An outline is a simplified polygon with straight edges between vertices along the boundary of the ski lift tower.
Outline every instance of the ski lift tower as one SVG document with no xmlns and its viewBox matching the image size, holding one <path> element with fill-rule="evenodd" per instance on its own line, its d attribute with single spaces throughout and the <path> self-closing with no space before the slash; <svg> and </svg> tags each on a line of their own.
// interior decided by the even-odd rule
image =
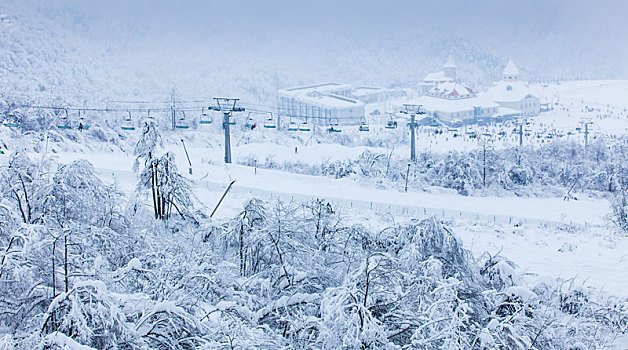
<svg viewBox="0 0 628 350">
<path fill-rule="evenodd" d="M 411 119 L 408 125 L 410 129 L 411 135 L 410 151 L 411 157 L 411 161 L 414 162 L 416 161 L 416 152 L 415 148 L 416 145 L 415 130 L 418 125 L 415 120 L 415 115 L 422 115 L 426 113 L 422 111 L 422 105 L 404 104 L 403 109 L 399 112 L 405 114 L 409 114 Z"/>
<path fill-rule="evenodd" d="M 523 146 L 523 138 L 524 134 L 523 129 L 524 125 L 528 125 L 530 123 L 525 119 L 526 118 L 517 120 L 516 125 L 518 128 L 519 148 L 521 149 Z"/>
<path fill-rule="evenodd" d="M 593 122 L 589 119 L 583 119 L 583 120 L 579 122 L 584 126 L 585 148 L 585 152 L 588 148 L 588 143 L 589 129 L 589 125 L 593 124 Z"/>
<path fill-rule="evenodd" d="M 223 127 L 225 135 L 225 158 L 224 156 L 225 163 L 230 164 L 231 162 L 230 130 L 230 117 L 233 112 L 241 112 L 245 111 L 245 108 L 236 106 L 239 100 L 240 99 L 234 98 L 213 98 L 216 102 L 216 106 L 210 106 L 208 110 L 221 111 L 223 114 Z"/>
</svg>

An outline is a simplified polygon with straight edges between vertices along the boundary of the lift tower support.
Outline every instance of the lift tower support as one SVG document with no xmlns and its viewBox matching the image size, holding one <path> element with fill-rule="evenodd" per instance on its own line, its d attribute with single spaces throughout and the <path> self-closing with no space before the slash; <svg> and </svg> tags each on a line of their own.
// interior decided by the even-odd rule
<svg viewBox="0 0 628 350">
<path fill-rule="evenodd" d="M 236 106 L 239 100 L 238 98 L 214 98 L 217 106 L 210 106 L 209 110 L 220 111 L 223 113 L 223 126 L 225 138 L 225 155 L 224 159 L 226 164 L 230 164 L 232 161 L 231 153 L 230 130 L 230 118 L 233 112 L 241 112 L 245 111 L 245 108 Z"/>
<path fill-rule="evenodd" d="M 399 112 L 401 113 L 410 115 L 410 123 L 408 123 L 410 130 L 411 136 L 410 149 L 411 161 L 414 162 L 416 161 L 416 143 L 415 130 L 418 125 L 415 120 L 415 115 L 422 115 L 426 113 L 422 111 L 422 105 L 403 104 L 403 109 Z"/>
<path fill-rule="evenodd" d="M 593 124 L 593 122 L 592 121 L 588 119 L 585 119 L 580 122 L 584 127 L 585 146 L 585 151 L 588 150 L 589 140 L 589 125 Z"/>
</svg>

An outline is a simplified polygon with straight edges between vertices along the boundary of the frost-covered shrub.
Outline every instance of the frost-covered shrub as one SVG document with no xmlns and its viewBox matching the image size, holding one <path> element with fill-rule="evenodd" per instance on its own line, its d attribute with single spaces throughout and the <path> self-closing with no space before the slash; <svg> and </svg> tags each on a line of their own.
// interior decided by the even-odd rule
<svg viewBox="0 0 628 350">
<path fill-rule="evenodd" d="M 50 214 L 65 218 L 62 227 L 53 219 L 22 220 L 13 188 L 24 202 L 23 190 L 3 184 L 0 201 L 0 311 L 0 322 L 13 336 L 2 341 L 10 348 L 59 348 L 82 345 L 97 348 L 223 349 L 242 348 L 372 349 L 391 348 L 424 349 L 565 349 L 606 348 L 617 334 L 628 331 L 628 301 L 583 288 L 575 289 L 550 279 L 532 286 L 520 279 L 518 268 L 504 258 L 487 255 L 475 260 L 446 222 L 433 217 L 374 227 L 366 219 L 357 225 L 324 199 L 301 203 L 247 199 L 239 213 L 230 219 L 210 219 L 205 215 L 195 215 L 196 220 L 179 220 L 176 225 L 152 218 L 139 200 L 116 197 L 110 203 L 101 195 L 105 188 L 92 178 L 90 167 L 80 162 L 40 173 L 37 164 L 20 158 L 25 163 L 13 170 L 32 179 L 25 187 L 36 208 L 46 207 Z M 366 155 L 363 160 L 342 162 L 359 172 L 394 178 L 408 163 L 389 164 L 386 156 Z M 417 181 L 436 181 L 433 170 L 442 160 L 450 159 L 454 165 L 467 164 L 478 160 L 477 156 L 431 155 L 425 166 L 417 164 Z M 479 169 L 476 164 L 459 174 L 472 174 Z M 521 162 L 535 176 L 539 171 Z M 79 204 L 63 203 L 64 196 Z M 76 205 L 83 205 L 87 211 L 82 213 Z"/>
<path fill-rule="evenodd" d="M 531 183 L 532 178 L 529 172 L 526 168 L 519 166 L 512 166 L 508 172 L 509 179 L 512 184 L 521 186 L 525 186 Z"/>
<path fill-rule="evenodd" d="M 570 290 L 565 294 L 560 295 L 560 306 L 562 311 L 568 314 L 576 314 L 580 312 L 584 305 L 589 301 L 585 294 L 581 290 L 573 289 L 575 290 Z"/>
<path fill-rule="evenodd" d="M 615 223 L 621 231 L 628 233 L 628 196 L 625 189 L 621 189 L 623 190 L 619 191 L 611 197 L 611 221 Z"/>
<path fill-rule="evenodd" d="M 492 256 L 486 253 L 481 258 L 479 262 L 480 266 L 480 270 L 479 271 L 485 282 L 491 287 L 497 290 L 501 290 L 521 283 L 520 282 L 516 274 L 515 269 L 516 266 L 511 262 L 499 256 Z"/>
<path fill-rule="evenodd" d="M 122 348 L 129 349 L 140 348 L 142 343 L 138 342 L 139 337 L 126 321 L 126 317 L 113 297 L 107 289 L 104 283 L 100 281 L 87 281 L 76 284 L 68 293 L 62 293 L 51 302 L 46 313 L 42 317 L 41 334 L 52 334 L 58 332 L 71 338 L 80 344 L 90 346 L 97 349 L 115 349 Z"/>
<path fill-rule="evenodd" d="M 434 217 L 431 217 L 420 221 L 416 224 L 408 226 L 403 229 L 405 239 L 400 242 L 404 250 L 410 247 L 420 253 L 417 258 L 423 261 L 429 258 L 434 258 L 442 261 L 444 272 L 446 277 L 453 276 L 462 271 L 468 273 L 467 269 L 469 264 L 467 260 L 469 253 L 463 248 L 462 244 L 459 240 L 441 221 Z"/>
<path fill-rule="evenodd" d="M 97 125 L 93 125 L 88 129 L 87 134 L 92 137 L 99 141 L 114 144 L 118 144 L 118 139 L 120 135 L 108 128 Z"/>
<path fill-rule="evenodd" d="M 51 182 L 47 187 L 47 191 L 43 209 L 46 217 L 54 220 L 62 225 L 69 221 L 83 222 L 95 225 L 106 225 L 112 217 L 113 209 L 119 197 L 118 192 L 110 186 L 104 184 L 95 174 L 93 166 L 87 160 L 78 160 L 69 164 L 59 167 Z"/>
<path fill-rule="evenodd" d="M 190 184 L 188 180 L 178 173 L 174 153 L 166 152 L 160 156 L 157 153 L 163 145 L 161 136 L 153 118 L 147 118 L 143 121 L 142 134 L 136 145 L 134 152 L 135 156 L 134 170 L 138 172 L 139 181 L 136 189 L 137 193 L 150 192 L 155 219 L 168 220 L 174 212 L 183 219 L 193 218 L 193 205 Z"/>
<path fill-rule="evenodd" d="M 573 191 L 593 191 L 616 192 L 620 185 L 620 179 L 628 177 L 628 167 L 622 164 L 628 163 L 628 150 L 620 141 L 610 147 L 601 141 L 595 152 L 585 152 L 583 147 L 578 143 L 565 141 L 555 141 L 535 148 L 531 147 L 490 150 L 478 149 L 465 152 L 449 152 L 445 154 L 427 151 L 419 153 L 416 162 L 412 163 L 408 183 L 410 187 L 438 186 L 457 190 L 460 194 L 469 195 L 480 189 L 501 193 L 515 190 L 517 195 L 527 195 L 544 196 L 550 193 L 563 196 L 571 187 Z M 264 168 L 280 168 L 286 171 L 305 174 L 329 176 L 337 178 L 355 175 L 378 184 L 385 182 L 404 186 L 408 162 L 407 157 L 396 155 L 389 141 L 381 144 L 389 149 L 385 154 L 365 150 L 358 158 L 339 161 L 324 160 L 320 165 L 304 163 L 284 162 L 280 164 L 271 161 L 261 162 L 257 166 Z"/>
<path fill-rule="evenodd" d="M 351 163 L 340 161 L 338 160 L 329 162 L 331 161 L 325 160 L 321 166 L 321 174 L 328 176 L 331 176 L 335 178 L 343 178 L 355 173 Z"/>
<path fill-rule="evenodd" d="M 465 195 L 469 194 L 469 191 L 478 186 L 482 183 L 480 172 L 475 161 L 465 155 L 460 156 L 458 153 L 452 152 L 444 159 L 436 165 L 435 171 L 438 178 L 443 187 L 456 189 L 459 193 Z"/>
<path fill-rule="evenodd" d="M 370 309 L 361 302 L 365 296 L 356 289 L 354 284 L 336 288 L 330 288 L 325 294 L 321 303 L 321 340 L 323 348 L 346 349 L 380 349 L 393 348 L 389 346 L 384 325 L 374 317 Z"/>
<path fill-rule="evenodd" d="M 137 331 L 146 342 L 151 349 L 194 349 L 199 348 L 210 343 L 207 339 L 208 329 L 195 317 L 186 312 L 183 308 L 177 306 L 171 302 L 160 302 L 151 307 L 137 323 Z"/>
</svg>

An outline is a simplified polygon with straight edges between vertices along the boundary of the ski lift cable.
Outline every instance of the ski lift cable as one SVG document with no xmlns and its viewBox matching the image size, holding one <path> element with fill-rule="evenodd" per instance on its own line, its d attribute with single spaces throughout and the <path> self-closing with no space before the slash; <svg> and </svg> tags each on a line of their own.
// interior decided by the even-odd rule
<svg viewBox="0 0 628 350">
<path fill-rule="evenodd" d="M 15 107 L 19 108 L 38 109 L 61 110 L 67 109 L 69 111 L 83 111 L 83 114 L 90 112 L 124 112 L 128 111 L 137 112 L 144 112 L 148 110 L 163 112 L 167 112 L 172 110 L 173 102 L 180 105 L 185 105 L 173 109 L 180 111 L 196 111 L 201 112 L 211 103 L 210 100 L 199 100 L 152 101 L 116 100 L 107 100 L 99 102 L 94 102 L 95 105 L 124 104 L 139 104 L 144 106 L 133 107 L 120 105 L 101 107 L 87 107 L 87 102 L 84 101 L 81 106 L 77 106 L 66 103 L 57 104 L 51 103 L 48 104 L 44 103 L 23 103 Z M 275 111 L 286 111 L 290 109 L 284 107 L 255 103 L 243 103 L 246 109 L 257 114 L 271 114 Z M 317 118 L 313 116 L 306 116 L 310 118 Z M 220 108 L 220 101 L 218 101 L 219 106 Z M 196 105 L 188 105 L 190 104 L 198 104 Z"/>
<path fill-rule="evenodd" d="M 167 102 L 157 101 L 104 101 L 105 104 L 115 103 L 143 104 L 147 106 L 137 107 L 114 106 L 110 107 L 86 107 L 86 102 L 81 107 L 64 104 L 59 105 L 35 104 L 21 104 L 16 107 L 22 108 L 43 109 L 67 109 L 71 111 L 77 111 L 81 110 L 85 112 L 89 111 L 94 112 L 106 112 L 125 111 L 129 110 L 139 112 L 145 111 L 149 109 L 156 111 L 169 111 L 173 108 L 170 106 L 163 106 Z M 195 111 L 201 111 L 210 101 L 197 100 L 179 101 L 178 100 L 174 102 L 178 104 L 195 103 L 205 103 L 200 105 L 192 106 L 177 107 L 176 110 Z M 272 113 L 272 109 L 284 111 L 289 109 L 285 108 L 267 105 L 255 104 L 242 104 L 246 106 L 262 107 L 260 108 L 254 108 L 248 107 L 247 110 L 259 113 Z M 152 104 L 162 104 L 162 106 L 153 106 Z M 172 105 L 172 101 L 168 101 L 168 105 Z M 93 103 L 96 104 L 103 104 L 103 103 Z"/>
</svg>

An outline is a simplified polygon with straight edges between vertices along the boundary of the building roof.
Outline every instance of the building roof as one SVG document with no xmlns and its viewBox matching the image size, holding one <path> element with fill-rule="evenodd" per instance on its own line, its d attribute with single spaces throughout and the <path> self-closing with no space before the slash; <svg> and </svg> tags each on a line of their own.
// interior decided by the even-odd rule
<svg viewBox="0 0 628 350">
<path fill-rule="evenodd" d="M 532 93 L 530 91 L 526 83 L 516 80 L 518 81 L 502 81 L 495 83 L 493 87 L 489 88 L 484 95 L 488 98 L 494 101 L 499 102 L 517 102 L 522 100 Z"/>
<path fill-rule="evenodd" d="M 364 86 L 360 86 L 353 88 L 352 93 L 353 96 L 357 96 L 357 97 L 370 95 L 371 94 L 377 93 L 381 93 L 386 91 L 386 89 L 378 87 Z"/>
<path fill-rule="evenodd" d="M 317 91 L 323 93 L 332 93 L 340 91 L 350 90 L 352 87 L 351 85 L 347 84 L 332 82 L 323 83 L 310 85 L 301 86 L 279 90 L 282 95 L 294 96 L 302 94 L 306 94 L 312 91 Z"/>
<path fill-rule="evenodd" d="M 300 101 L 323 108 L 336 109 L 342 109 L 364 107 L 364 103 L 358 100 L 342 96 L 328 93 L 321 93 L 317 91 L 312 91 L 306 94 L 300 94 L 294 97 L 296 100 Z"/>
<path fill-rule="evenodd" d="M 429 90 L 427 94 L 431 96 L 447 99 L 461 99 L 473 97 L 478 94 L 470 88 L 460 83 L 452 82 L 445 82 L 434 87 Z"/>
<path fill-rule="evenodd" d="M 516 66 L 512 60 L 511 58 L 506 65 L 503 71 L 503 75 L 506 76 L 518 76 L 519 74 L 518 68 Z"/>
<path fill-rule="evenodd" d="M 420 97 L 411 103 L 422 105 L 424 110 L 430 112 L 438 112 L 453 113 L 458 112 L 473 111 L 474 107 L 491 108 L 499 107 L 499 104 L 482 97 L 475 97 L 463 99 L 444 99 L 432 96 L 425 95 Z"/>
<path fill-rule="evenodd" d="M 424 83 L 440 83 L 444 82 L 453 81 L 453 79 L 449 77 L 446 77 L 443 71 L 438 71 L 440 72 L 435 72 L 427 74 L 423 80 Z"/>
<path fill-rule="evenodd" d="M 443 68 L 456 68 L 456 65 L 452 55 L 449 55 L 447 60 L 443 66 Z"/>
</svg>

